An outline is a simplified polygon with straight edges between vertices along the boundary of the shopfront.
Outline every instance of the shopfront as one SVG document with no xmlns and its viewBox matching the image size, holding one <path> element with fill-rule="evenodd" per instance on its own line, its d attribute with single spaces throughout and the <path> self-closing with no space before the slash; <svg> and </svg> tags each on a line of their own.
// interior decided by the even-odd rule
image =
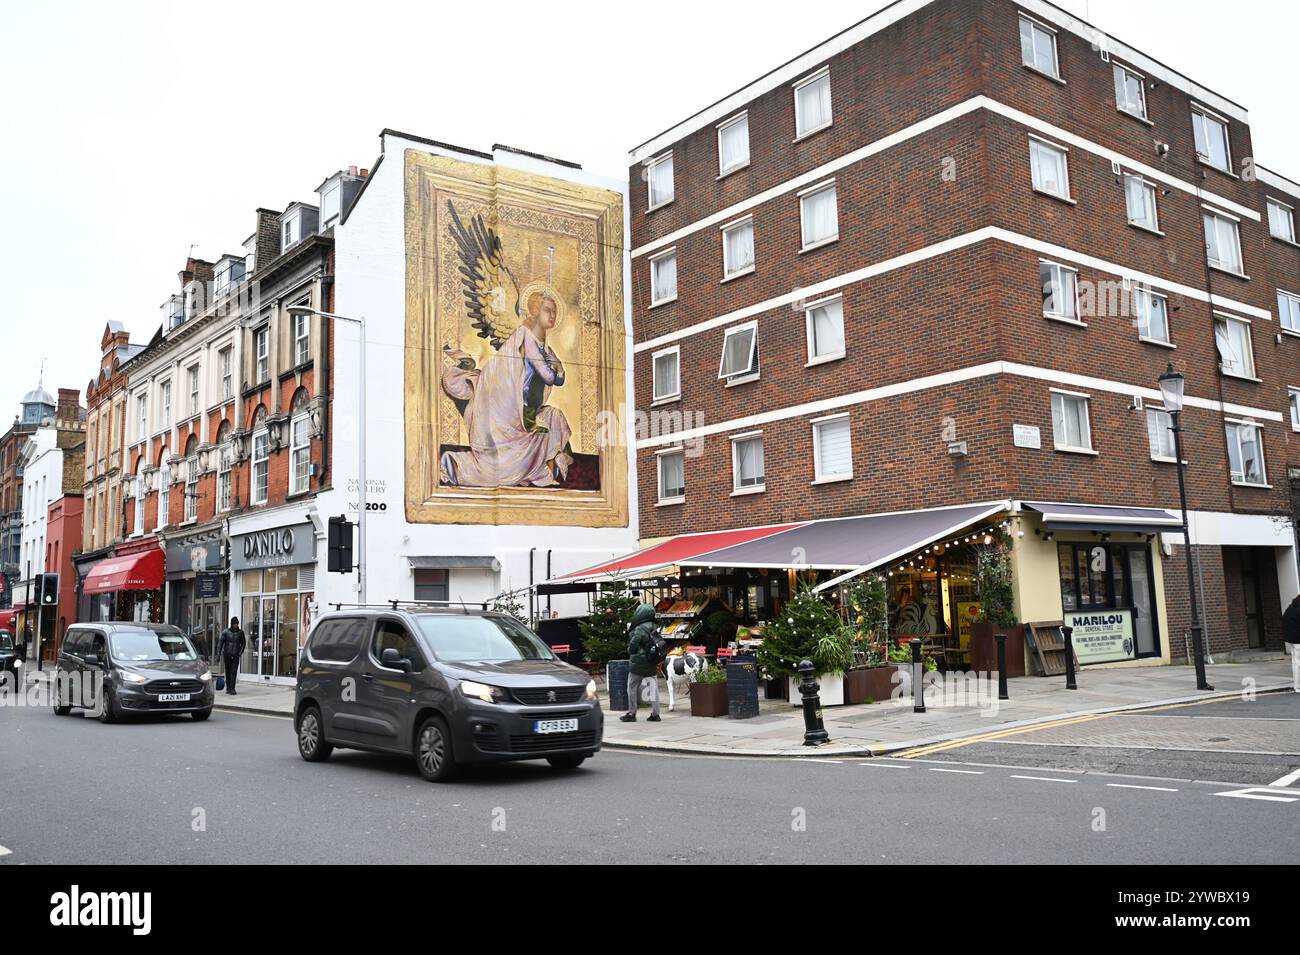
<svg viewBox="0 0 1300 955">
<path fill-rule="evenodd" d="M 169 540 L 166 546 L 166 564 L 168 595 L 167 608 L 168 621 L 188 633 L 201 654 L 208 659 L 215 652 L 216 640 L 228 620 L 228 598 L 223 556 L 223 537 L 219 529 L 205 533 Z"/>
<path fill-rule="evenodd" d="M 95 564 L 83 581 L 83 599 L 87 600 L 92 612 L 101 615 L 92 619 L 149 622 L 162 622 L 165 568 L 165 555 L 157 538 L 147 539 L 118 545 L 115 554 Z"/>
<path fill-rule="evenodd" d="M 296 678 L 299 653 L 309 628 L 315 589 L 316 537 L 311 521 L 271 528 L 231 536 L 230 559 L 232 586 L 238 590 L 238 612 L 248 643 L 241 665 L 241 674 L 248 678 L 260 678 L 269 682 L 292 683 Z"/>
</svg>

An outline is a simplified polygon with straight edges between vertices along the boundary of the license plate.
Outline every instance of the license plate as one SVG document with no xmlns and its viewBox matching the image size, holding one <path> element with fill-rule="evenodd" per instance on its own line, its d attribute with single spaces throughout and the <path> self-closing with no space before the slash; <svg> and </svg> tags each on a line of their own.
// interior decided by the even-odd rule
<svg viewBox="0 0 1300 955">
<path fill-rule="evenodd" d="M 191 694 L 187 693 L 162 693 L 158 695 L 159 702 L 186 702 L 191 700 Z"/>
<path fill-rule="evenodd" d="M 578 731 L 578 718 L 569 719 L 537 720 L 534 724 L 534 733 L 539 734 L 563 733 Z"/>
</svg>

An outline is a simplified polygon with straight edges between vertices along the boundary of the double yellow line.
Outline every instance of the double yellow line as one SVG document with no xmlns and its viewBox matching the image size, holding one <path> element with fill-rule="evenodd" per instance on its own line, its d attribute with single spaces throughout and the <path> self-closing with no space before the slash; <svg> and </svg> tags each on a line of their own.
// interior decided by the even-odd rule
<svg viewBox="0 0 1300 955">
<path fill-rule="evenodd" d="M 1050 728 L 1081 723 L 1102 718 L 1110 714 L 1096 714 L 1058 720 L 986 733 L 974 736 L 923 746 L 888 755 L 892 758 L 911 759 L 958 748 L 977 743 L 1002 739 L 1008 737 Z"/>
</svg>

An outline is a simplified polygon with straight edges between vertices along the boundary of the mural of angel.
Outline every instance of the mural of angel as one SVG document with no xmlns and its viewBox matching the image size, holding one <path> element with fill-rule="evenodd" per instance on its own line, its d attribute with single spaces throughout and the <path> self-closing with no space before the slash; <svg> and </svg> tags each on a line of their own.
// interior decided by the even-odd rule
<svg viewBox="0 0 1300 955">
<path fill-rule="evenodd" d="M 469 450 L 444 450 L 439 459 L 440 482 L 444 485 L 479 488 L 516 487 L 551 487 L 563 482 L 574 459 L 570 444 L 571 428 L 563 412 L 547 403 L 553 389 L 565 386 L 565 366 L 546 339 L 562 318 L 559 297 L 545 281 L 530 281 L 522 290 L 507 263 L 500 236 L 475 213 L 466 226 L 449 199 L 451 235 L 455 241 L 466 311 L 478 336 L 489 341 L 494 351 L 479 368 L 472 355 L 444 344 L 440 385 L 464 418 Z"/>
</svg>

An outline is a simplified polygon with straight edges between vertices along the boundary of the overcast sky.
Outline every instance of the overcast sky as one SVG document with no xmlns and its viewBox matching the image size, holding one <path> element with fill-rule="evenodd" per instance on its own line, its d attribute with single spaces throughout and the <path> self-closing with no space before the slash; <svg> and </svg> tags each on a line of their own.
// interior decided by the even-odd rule
<svg viewBox="0 0 1300 955">
<path fill-rule="evenodd" d="M 692 0 L 662 0 L 653 6 L 599 2 L 536 3 L 243 2 L 191 5 L 49 1 L 8 6 L 0 42 L 0 143 L 5 171 L 0 266 L 6 297 L 0 334 L 0 423 L 7 424 L 46 359 L 45 387 L 84 387 L 97 370 L 99 337 L 107 319 L 121 320 L 136 340 L 147 340 L 160 323 L 159 305 L 177 286 L 176 276 L 190 250 L 210 260 L 237 247 L 253 231 L 255 207 L 282 208 L 293 200 L 314 201 L 313 189 L 325 176 L 347 165 L 371 166 L 378 152 L 378 130 L 387 127 L 483 150 L 501 142 L 579 162 L 596 173 L 625 176 L 628 149 L 879 8 L 884 0 L 855 4 L 819 1 L 710 4 Z M 1300 33 L 1300 7 L 1292 0 L 1056 0 L 1063 7 L 1250 110 L 1256 159 L 1286 176 L 1300 178 L 1295 39 Z"/>
</svg>

